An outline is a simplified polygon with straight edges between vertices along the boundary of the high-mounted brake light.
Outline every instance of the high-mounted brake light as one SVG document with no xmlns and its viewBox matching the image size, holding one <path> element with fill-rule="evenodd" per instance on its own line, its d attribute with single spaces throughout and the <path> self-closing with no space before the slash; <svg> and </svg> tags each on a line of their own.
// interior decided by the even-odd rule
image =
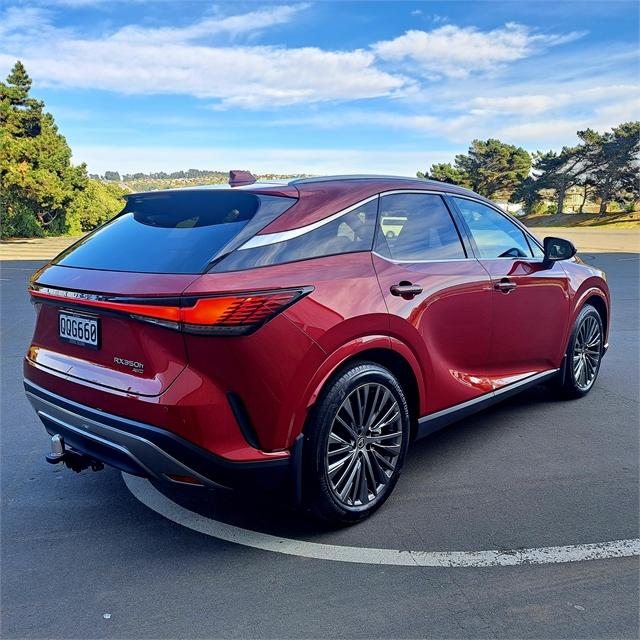
<svg viewBox="0 0 640 640">
<path fill-rule="evenodd" d="M 312 287 L 307 287 L 198 297 L 194 296 L 167 298 L 133 298 L 111 297 L 54 289 L 34 285 L 29 288 L 30 295 L 38 301 L 94 308 L 127 315 L 137 320 L 191 333 L 214 335 L 245 335 L 253 332 L 269 320 L 312 290 Z"/>
</svg>

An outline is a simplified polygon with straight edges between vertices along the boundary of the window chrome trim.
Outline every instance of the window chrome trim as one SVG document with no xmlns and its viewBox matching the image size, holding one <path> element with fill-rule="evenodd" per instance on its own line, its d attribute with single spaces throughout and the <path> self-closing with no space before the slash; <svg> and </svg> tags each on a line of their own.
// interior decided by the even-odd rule
<svg viewBox="0 0 640 640">
<path fill-rule="evenodd" d="M 400 189 L 398 190 L 391 190 L 380 192 L 381 197 L 389 195 L 417 194 L 442 195 L 446 194 L 448 192 L 436 190 L 420 189 Z"/>
<path fill-rule="evenodd" d="M 374 250 L 371 253 L 384 260 L 391 263 L 406 264 L 437 263 L 460 262 L 465 262 L 470 261 L 477 262 L 476 257 L 471 257 L 452 259 L 421 259 L 411 260 L 391 258 L 380 254 Z"/>
<path fill-rule="evenodd" d="M 241 245 L 236 250 L 240 251 L 279 243 L 299 237 L 317 229 L 377 199 L 389 195 L 420 194 L 456 197 L 462 198 L 489 207 L 504 217 L 513 224 L 542 249 L 542 244 L 530 233 L 528 229 L 516 219 L 507 218 L 508 214 L 490 201 L 486 201 L 464 194 L 452 191 L 427 189 L 396 189 L 379 192 L 362 200 L 325 218 L 301 227 L 284 231 L 254 236 Z M 446 260 L 414 260 L 406 261 L 402 260 L 397 262 L 443 262 Z M 477 259 L 468 257 L 454 260 L 466 260 Z M 495 259 L 515 259 L 505 257 Z"/>
<path fill-rule="evenodd" d="M 313 223 L 301 227 L 280 232 L 260 235 L 255 235 L 238 248 L 237 251 L 271 245 L 293 239 L 306 234 L 340 218 L 341 217 L 375 200 L 377 200 L 380 194 L 375 194 L 329 216 Z"/>
</svg>

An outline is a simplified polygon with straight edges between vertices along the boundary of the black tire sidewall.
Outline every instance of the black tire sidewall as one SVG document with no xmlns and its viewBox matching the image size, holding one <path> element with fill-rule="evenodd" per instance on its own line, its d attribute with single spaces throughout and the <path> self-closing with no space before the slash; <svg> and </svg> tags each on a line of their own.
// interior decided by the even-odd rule
<svg viewBox="0 0 640 640">
<path fill-rule="evenodd" d="M 346 524 L 356 522 L 367 517 L 381 506 L 392 492 L 399 478 L 406 455 L 410 432 L 410 422 L 407 402 L 400 383 L 390 371 L 378 364 L 369 362 L 356 362 L 342 369 L 328 381 L 310 415 L 306 425 L 303 449 L 303 494 L 306 505 L 315 515 L 334 522 Z M 356 388 L 367 382 L 373 382 L 384 385 L 392 394 L 400 406 L 403 436 L 401 451 L 393 474 L 377 498 L 371 503 L 362 507 L 348 507 L 340 503 L 334 495 L 329 483 L 326 467 L 326 450 L 329 434 L 335 415 L 345 398 Z"/>
</svg>

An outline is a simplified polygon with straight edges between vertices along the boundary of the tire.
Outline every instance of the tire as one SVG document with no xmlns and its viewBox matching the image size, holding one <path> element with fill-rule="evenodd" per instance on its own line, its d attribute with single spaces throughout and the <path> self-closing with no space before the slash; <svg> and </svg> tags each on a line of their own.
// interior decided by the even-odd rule
<svg viewBox="0 0 640 640">
<path fill-rule="evenodd" d="M 305 506 L 316 516 L 336 524 L 352 524 L 369 516 L 386 501 L 398 481 L 407 451 L 410 431 L 409 411 L 403 389 L 393 374 L 382 366 L 369 362 L 356 362 L 343 369 L 326 384 L 306 424 L 303 451 L 303 493 Z"/>
<path fill-rule="evenodd" d="M 562 398 L 573 399 L 585 396 L 593 387 L 597 378 L 603 353 L 604 341 L 604 331 L 601 317 L 595 308 L 590 305 L 585 305 L 581 310 L 576 319 L 569 342 L 562 370 L 554 385 L 555 389 Z"/>
</svg>

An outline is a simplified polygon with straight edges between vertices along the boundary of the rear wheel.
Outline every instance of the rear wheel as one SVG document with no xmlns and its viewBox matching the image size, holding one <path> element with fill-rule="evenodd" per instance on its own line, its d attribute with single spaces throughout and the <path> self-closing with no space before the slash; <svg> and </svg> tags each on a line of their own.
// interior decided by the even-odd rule
<svg viewBox="0 0 640 640">
<path fill-rule="evenodd" d="M 315 515 L 334 522 L 346 524 L 359 521 L 371 514 L 388 498 L 399 477 L 407 449 L 409 434 L 409 415 L 406 399 L 399 383 L 390 371 L 375 363 L 363 362 L 351 365 L 327 384 L 305 430 L 303 491 L 307 505 Z"/>
<path fill-rule="evenodd" d="M 578 398 L 587 394 L 594 385 L 599 371 L 604 345 L 604 335 L 601 317 L 595 308 L 590 305 L 585 305 L 577 317 L 566 354 L 562 377 L 558 380 L 556 387 L 562 396 L 568 398 Z"/>
</svg>

